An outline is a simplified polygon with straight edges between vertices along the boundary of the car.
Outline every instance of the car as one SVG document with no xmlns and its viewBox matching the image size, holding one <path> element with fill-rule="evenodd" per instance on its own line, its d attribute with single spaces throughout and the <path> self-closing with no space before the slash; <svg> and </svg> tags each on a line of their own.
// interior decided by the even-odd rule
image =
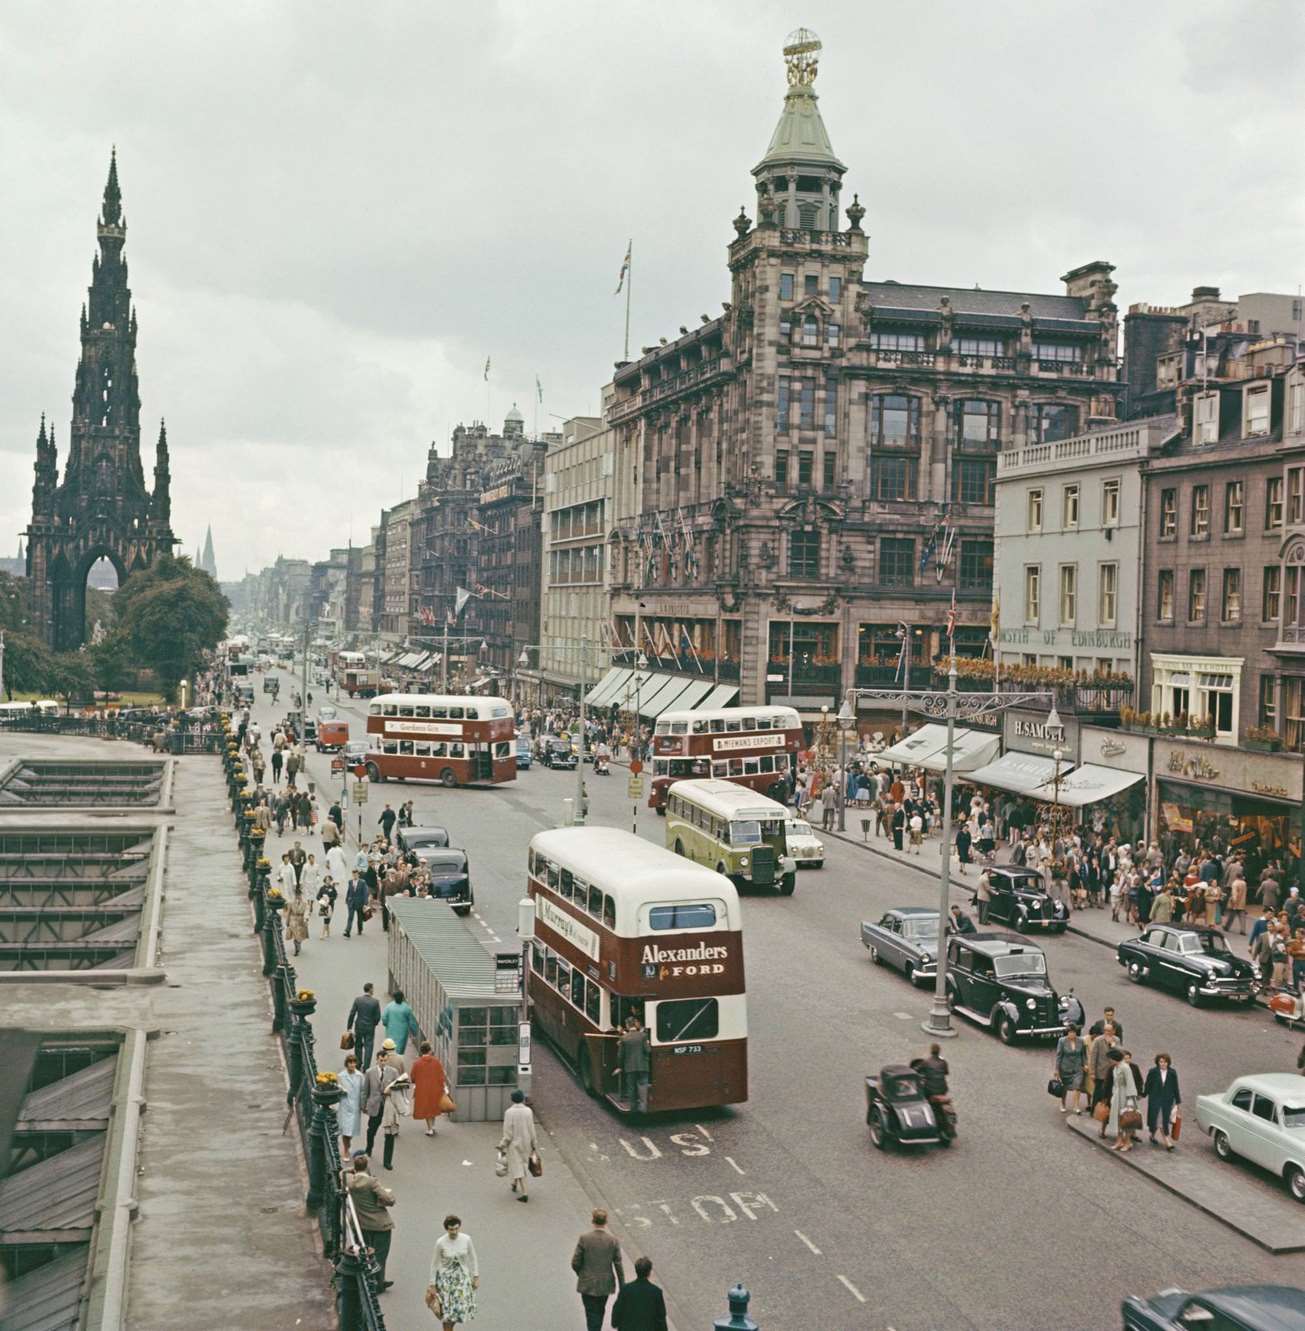
<svg viewBox="0 0 1305 1331">
<path fill-rule="evenodd" d="M 340 750 L 333 754 L 331 762 L 331 770 L 332 774 L 338 775 L 347 769 L 351 770 L 359 766 L 364 765 L 368 751 L 368 740 L 348 740 Z"/>
<path fill-rule="evenodd" d="M 902 907 L 889 910 L 877 922 L 861 921 L 861 938 L 874 964 L 886 964 L 900 970 L 913 983 L 933 980 L 937 975 L 938 912 L 924 907 Z"/>
<path fill-rule="evenodd" d="M 920 1075 L 913 1067 L 890 1065 L 882 1068 L 877 1077 L 869 1075 L 865 1076 L 866 1121 L 872 1143 L 882 1151 L 889 1146 L 950 1145 L 950 1137 L 941 1132 L 935 1107 L 925 1093 Z"/>
<path fill-rule="evenodd" d="M 532 767 L 533 755 L 531 740 L 526 736 L 516 736 L 516 757 L 518 770 L 528 770 Z"/>
<path fill-rule="evenodd" d="M 1045 953 L 1026 940 L 999 933 L 948 934 L 947 1000 L 949 1007 L 995 1032 L 1008 1045 L 1022 1038 L 1058 1038 L 1070 1022 L 1082 1026 L 1085 1012 L 1072 992 L 1062 997 L 1050 986 Z"/>
<path fill-rule="evenodd" d="M 425 826 L 406 826 L 397 828 L 396 838 L 398 847 L 401 851 L 415 851 L 424 847 L 444 848 L 451 845 L 447 828 L 436 825 Z"/>
<path fill-rule="evenodd" d="M 1216 1155 L 1225 1162 L 1240 1156 L 1282 1179 L 1294 1200 L 1305 1204 L 1305 1077 L 1296 1074 L 1271 1073 L 1240 1076 L 1222 1093 L 1197 1096 L 1196 1116 L 1199 1127 L 1211 1136 Z"/>
<path fill-rule="evenodd" d="M 469 860 L 465 850 L 427 844 L 416 848 L 413 852 L 430 873 L 430 896 L 438 901 L 450 903 L 455 913 L 461 916 L 468 916 L 475 902 L 470 881 Z"/>
<path fill-rule="evenodd" d="M 1250 962 L 1233 955 L 1222 932 L 1214 928 L 1167 924 L 1152 924 L 1138 937 L 1124 940 L 1117 947 L 1117 958 L 1135 984 L 1152 983 L 1184 994 L 1191 1005 L 1198 1006 L 1205 998 L 1229 998 L 1249 1006 L 1253 1002 L 1257 987 L 1256 970 Z"/>
<path fill-rule="evenodd" d="M 1052 932 L 1065 932 L 1069 923 L 1069 910 L 1065 903 L 1056 900 L 1048 893 L 1042 874 L 1036 870 L 1015 866 L 998 866 L 987 870 L 991 897 L 986 914 L 987 920 L 1008 924 L 1021 933 L 1040 928 Z"/>
<path fill-rule="evenodd" d="M 569 770 L 575 770 L 578 761 L 576 753 L 567 741 L 556 738 L 550 738 L 544 744 L 541 756 L 541 764 L 546 767 Z"/>
<path fill-rule="evenodd" d="M 1164 1290 L 1149 1300 L 1133 1296 L 1125 1299 L 1121 1306 L 1124 1331 L 1305 1331 L 1305 1290 L 1294 1287 L 1271 1285 L 1236 1285 L 1194 1294 L 1174 1288 Z"/>
<path fill-rule="evenodd" d="M 276 676 L 265 676 L 262 682 L 262 692 L 267 693 L 274 693 L 279 691 L 279 681 Z"/>
<path fill-rule="evenodd" d="M 825 851 L 824 845 L 815 834 L 809 823 L 800 819 L 788 819 L 785 825 L 785 838 L 786 844 L 798 867 L 823 868 Z"/>
</svg>

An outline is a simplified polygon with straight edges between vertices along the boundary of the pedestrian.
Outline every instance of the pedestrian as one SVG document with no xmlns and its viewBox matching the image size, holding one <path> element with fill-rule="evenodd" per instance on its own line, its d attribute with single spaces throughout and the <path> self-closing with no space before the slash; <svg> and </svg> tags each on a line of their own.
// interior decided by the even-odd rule
<svg viewBox="0 0 1305 1331">
<path fill-rule="evenodd" d="M 900 852 L 904 849 L 903 841 L 906 824 L 906 817 L 903 805 L 899 803 L 894 805 L 890 821 L 894 849 Z"/>
<path fill-rule="evenodd" d="M 1167 1053 L 1158 1053 L 1155 1058 L 1153 1068 L 1147 1071 L 1144 1087 L 1144 1093 L 1147 1100 L 1147 1127 L 1152 1145 L 1156 1145 L 1157 1129 L 1159 1129 L 1167 1150 L 1172 1151 L 1174 1147 L 1172 1128 L 1173 1120 L 1178 1116 L 1181 1099 L 1177 1074 Z"/>
<path fill-rule="evenodd" d="M 990 877 L 986 868 L 979 873 L 976 896 L 978 921 L 980 927 L 984 926 L 987 922 L 991 899 Z"/>
<path fill-rule="evenodd" d="M 623 1284 L 611 1309 L 611 1325 L 618 1331 L 667 1331 L 667 1315 L 663 1291 L 649 1280 L 653 1269 L 652 1260 L 642 1255 L 634 1263 L 635 1279 Z"/>
<path fill-rule="evenodd" d="M 337 1078 L 344 1095 L 336 1107 L 337 1122 L 343 1157 L 348 1160 L 353 1137 L 360 1135 L 362 1128 L 362 1104 L 364 1076 L 359 1070 L 357 1056 L 351 1051 L 345 1055 L 343 1069 Z"/>
<path fill-rule="evenodd" d="M 426 1124 L 425 1136 L 437 1136 L 435 1124 L 440 1114 L 444 1112 L 443 1105 L 447 1092 L 447 1082 L 442 1062 L 434 1055 L 430 1041 L 422 1041 L 419 1046 L 419 1056 L 412 1065 L 409 1076 L 414 1088 L 412 1112 L 415 1119 L 424 1119 Z"/>
<path fill-rule="evenodd" d="M 295 840 L 292 848 L 288 853 L 288 858 L 293 870 L 295 887 L 299 885 L 302 879 L 303 869 L 307 860 L 307 854 L 299 840 Z"/>
<path fill-rule="evenodd" d="M 385 1169 L 392 1170 L 395 1139 L 397 1135 L 396 1109 L 397 1101 L 391 1104 L 390 1097 L 401 1077 L 404 1084 L 396 1089 L 401 1097 L 409 1083 L 402 1059 L 392 1052 L 392 1041 L 386 1040 L 373 1066 L 366 1071 L 364 1082 L 364 1111 L 367 1116 L 367 1151 L 373 1152 L 376 1134 L 385 1128 L 384 1155 L 383 1164 Z"/>
<path fill-rule="evenodd" d="M 381 1021 L 389 1038 L 394 1044 L 398 1054 L 405 1054 L 409 1036 L 416 1040 L 419 1034 L 419 1028 L 411 1006 L 406 1002 L 403 991 L 396 989 L 393 993 L 391 1002 L 386 1005 L 382 1012 Z"/>
<path fill-rule="evenodd" d="M 837 798 L 835 786 L 832 782 L 824 787 L 820 797 L 822 813 L 822 830 L 833 830 L 835 821 Z"/>
<path fill-rule="evenodd" d="M 1111 1076 L 1110 1114 L 1107 1126 L 1115 1131 L 1116 1141 L 1112 1149 L 1125 1153 L 1132 1149 L 1134 1132 L 1141 1122 L 1137 1109 L 1138 1101 L 1141 1090 L 1128 1052 L 1119 1048 L 1114 1048 L 1109 1051 L 1108 1057 L 1113 1066 Z"/>
<path fill-rule="evenodd" d="M 369 981 L 364 984 L 362 994 L 355 998 L 351 1007 L 345 1029 L 354 1032 L 360 1068 L 365 1071 L 370 1063 L 376 1028 L 381 1018 L 380 1002 L 374 997 L 374 983 Z"/>
<path fill-rule="evenodd" d="M 300 955 L 302 942 L 308 939 L 308 920 L 312 903 L 303 890 L 302 886 L 296 885 L 292 894 L 286 901 L 284 934 L 293 944 L 293 954 Z"/>
<path fill-rule="evenodd" d="M 442 1322 L 443 1331 L 448 1331 L 474 1316 L 476 1309 L 476 1292 L 479 1287 L 478 1259 L 470 1236 L 462 1232 L 460 1217 L 452 1213 L 444 1218 L 444 1233 L 435 1243 L 426 1295 L 427 1306 Z"/>
<path fill-rule="evenodd" d="M 383 811 L 377 821 L 378 825 L 382 828 L 386 844 L 391 842 L 393 829 L 397 816 L 391 805 L 387 802 Z"/>
<path fill-rule="evenodd" d="M 524 1103 L 525 1095 L 519 1088 L 511 1093 L 512 1103 L 506 1111 L 503 1120 L 503 1133 L 497 1150 L 506 1156 L 512 1191 L 520 1202 L 529 1202 L 526 1179 L 531 1161 L 538 1156 L 535 1120 L 532 1109 Z"/>
<path fill-rule="evenodd" d="M 976 929 L 973 920 L 960 909 L 959 905 L 952 905 L 949 910 L 949 927 L 952 933 L 960 934 L 975 933 Z"/>
<path fill-rule="evenodd" d="M 619 1060 L 624 1098 L 629 1109 L 633 1111 L 645 1112 L 647 1108 L 647 1090 L 650 1068 L 650 1035 L 635 1014 L 626 1018 L 626 1028 L 620 1039 Z"/>
<path fill-rule="evenodd" d="M 290 861 L 289 852 L 283 852 L 280 865 L 277 872 L 277 884 L 281 891 L 283 897 L 288 899 L 293 893 L 297 882 L 294 868 Z"/>
<path fill-rule="evenodd" d="M 273 780 L 273 785 L 279 785 L 281 780 L 281 776 L 284 763 L 284 757 L 281 746 L 274 747 L 270 760 Z"/>
<path fill-rule="evenodd" d="M 369 892 L 366 880 L 355 872 L 349 880 L 345 898 L 347 910 L 346 927 L 343 935 L 350 938 L 353 925 L 356 919 L 358 935 L 362 935 L 369 896 Z"/>
<path fill-rule="evenodd" d="M 1119 1044 L 1113 1026 L 1108 1026 L 1090 1040 L 1088 1055 L 1088 1067 L 1093 1118 L 1101 1123 L 1100 1136 L 1104 1139 L 1110 1114 L 1110 1102 L 1112 1090 L 1112 1062 L 1109 1055 Z"/>
<path fill-rule="evenodd" d="M 908 822 L 911 853 L 918 855 L 922 854 L 922 846 L 924 831 L 924 818 L 918 805 L 913 810 Z"/>
<path fill-rule="evenodd" d="M 297 746 L 292 746 L 289 751 L 285 763 L 287 787 L 294 788 L 296 784 L 296 776 L 299 770 L 301 759 Z"/>
<path fill-rule="evenodd" d="M 1225 932 L 1230 933 L 1235 919 L 1239 923 L 1242 936 L 1246 935 L 1246 912 L 1248 885 L 1239 863 L 1234 862 L 1233 867 L 1238 871 L 1229 884 L 1227 910 L 1223 925 Z"/>
<path fill-rule="evenodd" d="M 1073 1112 L 1081 1116 L 1087 1052 L 1077 1025 L 1070 1022 L 1066 1028 L 1065 1034 L 1058 1040 L 1054 1054 L 1055 1077 L 1062 1084 L 1061 1113 L 1068 1113 L 1070 1096 L 1074 1099 Z"/>
<path fill-rule="evenodd" d="M 965 866 L 971 862 L 970 852 L 972 841 L 971 834 L 966 822 L 962 820 L 955 836 L 955 842 L 956 852 L 959 864 L 959 872 L 961 876 L 965 876 L 966 870 Z"/>
<path fill-rule="evenodd" d="M 1122 1041 L 1124 1034 L 1121 1022 L 1117 1019 L 1116 1010 L 1111 1006 L 1106 1006 L 1103 1010 L 1103 1017 L 1094 1023 L 1090 1029 L 1089 1034 L 1093 1036 L 1100 1035 L 1108 1025 L 1113 1029 L 1113 1033 L 1117 1040 Z"/>
<path fill-rule="evenodd" d="M 359 1152 L 353 1156 L 353 1171 L 348 1178 L 348 1190 L 356 1212 L 364 1243 L 371 1249 L 379 1269 L 378 1292 L 383 1292 L 394 1283 L 386 1278 L 386 1265 L 391 1245 L 394 1222 L 388 1211 L 396 1202 L 395 1194 L 368 1173 L 369 1159 L 367 1153 Z"/>
<path fill-rule="evenodd" d="M 608 1298 L 626 1284 L 619 1242 L 606 1229 L 608 1214 L 603 1208 L 595 1208 L 591 1215 L 593 1228 L 579 1237 L 570 1264 L 577 1277 L 577 1288 L 584 1306 L 587 1331 L 602 1331 Z"/>
<path fill-rule="evenodd" d="M 337 884 L 347 884 L 349 877 L 348 865 L 343 848 L 338 844 L 327 849 L 325 857 L 325 871 L 334 879 Z"/>
</svg>

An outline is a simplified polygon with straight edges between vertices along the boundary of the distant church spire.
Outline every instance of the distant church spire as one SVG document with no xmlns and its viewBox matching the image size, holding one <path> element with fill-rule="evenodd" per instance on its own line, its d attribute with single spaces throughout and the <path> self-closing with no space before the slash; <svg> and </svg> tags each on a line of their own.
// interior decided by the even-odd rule
<svg viewBox="0 0 1305 1331">
<path fill-rule="evenodd" d="M 205 541 L 202 554 L 198 566 L 216 580 L 217 576 L 211 524 L 207 528 Z"/>
</svg>

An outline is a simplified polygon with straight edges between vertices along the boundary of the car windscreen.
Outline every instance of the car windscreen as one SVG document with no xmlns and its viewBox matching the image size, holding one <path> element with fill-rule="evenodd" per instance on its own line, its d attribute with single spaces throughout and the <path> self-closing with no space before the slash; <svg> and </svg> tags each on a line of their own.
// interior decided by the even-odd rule
<svg viewBox="0 0 1305 1331">
<path fill-rule="evenodd" d="M 416 848 L 424 846 L 444 846 L 448 844 L 448 830 L 432 828 L 430 829 L 409 829 L 402 834 L 402 840 L 404 845 L 409 848 Z"/>
<path fill-rule="evenodd" d="M 938 936 L 938 917 L 908 918 L 902 921 L 902 933 L 904 937 L 918 941 L 936 941 Z"/>
<path fill-rule="evenodd" d="M 466 868 L 466 859 L 464 855 L 458 854 L 423 853 L 420 857 L 432 874 L 447 874 L 464 872 Z"/>
<path fill-rule="evenodd" d="M 1217 934 L 1199 935 L 1202 950 L 1208 955 L 1226 956 L 1231 955 L 1231 951 L 1225 938 Z"/>
<path fill-rule="evenodd" d="M 730 842 L 734 845 L 759 845 L 762 839 L 761 824 L 755 820 L 739 820 L 730 823 Z"/>
<path fill-rule="evenodd" d="M 995 974 L 1000 978 L 1009 978 L 1025 975 L 1046 975 L 1047 971 L 1045 956 L 1036 952 L 1027 952 L 994 957 Z"/>
<path fill-rule="evenodd" d="M 813 831 L 809 823 L 802 821 L 791 821 L 786 824 L 786 835 L 794 837 L 810 837 L 814 835 Z"/>
<path fill-rule="evenodd" d="M 921 1088 L 917 1079 L 909 1076 L 886 1077 L 881 1085 L 885 1098 L 891 1101 L 900 1101 L 915 1100 L 923 1098 Z"/>
</svg>

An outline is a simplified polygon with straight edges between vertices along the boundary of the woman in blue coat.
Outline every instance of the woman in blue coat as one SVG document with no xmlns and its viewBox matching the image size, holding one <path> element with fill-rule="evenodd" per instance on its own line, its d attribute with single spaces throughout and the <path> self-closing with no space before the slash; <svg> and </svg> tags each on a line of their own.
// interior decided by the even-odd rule
<svg viewBox="0 0 1305 1331">
<path fill-rule="evenodd" d="M 352 1137 L 362 1134 L 362 1108 L 364 1075 L 358 1070 L 356 1054 L 350 1052 L 345 1057 L 343 1070 L 337 1075 L 339 1084 L 344 1093 L 336 1108 L 338 1130 L 342 1143 L 344 1159 L 349 1160 Z"/>
<path fill-rule="evenodd" d="M 1160 1128 L 1166 1149 L 1172 1151 L 1175 1144 L 1171 1135 L 1172 1122 L 1181 1100 L 1178 1078 L 1167 1053 L 1158 1053 L 1155 1058 L 1153 1068 L 1148 1071 L 1143 1090 L 1147 1101 L 1147 1124 L 1152 1144 L 1156 1143 L 1157 1128 Z"/>
</svg>

